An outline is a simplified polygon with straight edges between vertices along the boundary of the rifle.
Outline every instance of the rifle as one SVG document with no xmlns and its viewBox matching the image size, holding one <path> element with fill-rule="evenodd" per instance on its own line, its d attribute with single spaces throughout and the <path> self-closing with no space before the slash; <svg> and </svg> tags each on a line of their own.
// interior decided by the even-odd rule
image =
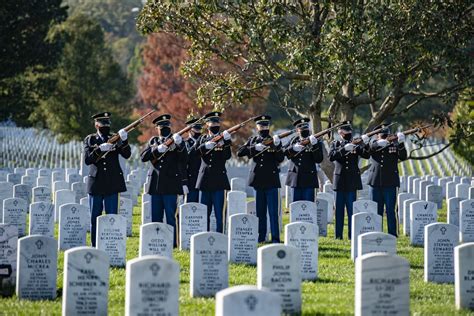
<svg viewBox="0 0 474 316">
<path fill-rule="evenodd" d="M 154 164 L 164 156 L 169 150 L 170 146 L 174 143 L 174 139 L 171 137 L 169 137 L 164 143 L 168 148 L 166 151 L 161 154 L 158 158 L 155 158 L 151 161 L 153 165 Z M 193 127 L 204 119 L 204 116 L 200 118 L 192 124 L 189 125 L 177 132 L 177 134 L 179 134 L 181 136 L 190 131 Z"/>
<path fill-rule="evenodd" d="M 383 130 L 395 124 L 395 122 L 393 122 L 386 126 L 384 126 L 382 127 L 372 131 L 365 134 L 366 135 L 369 137 L 370 137 L 379 133 Z M 351 141 L 351 143 L 357 146 L 360 146 L 363 141 L 361 137 L 357 137 Z M 345 156 L 349 155 L 352 152 L 347 152 Z"/>
<path fill-rule="evenodd" d="M 277 135 L 278 137 L 278 138 L 282 139 L 287 137 L 293 134 L 296 130 L 295 129 L 291 129 L 293 130 L 283 132 Z M 274 143 L 273 139 L 274 138 L 270 137 L 261 142 L 266 146 L 269 146 Z M 256 157 L 268 150 L 271 147 L 268 147 L 263 150 L 252 157 Z"/>
<path fill-rule="evenodd" d="M 427 125 L 406 130 L 402 132 L 405 135 L 409 135 L 417 133 L 422 131 L 432 126 L 434 124 L 427 124 Z M 388 135 L 386 139 L 390 142 L 394 142 L 392 141 L 398 140 L 398 138 L 396 134 Z"/>
<path fill-rule="evenodd" d="M 241 128 L 251 121 L 256 117 L 252 117 L 226 130 L 231 134 L 233 134 L 236 132 Z M 210 141 L 210 142 L 214 142 L 217 143 L 223 138 L 223 134 L 221 133 L 219 133 L 219 134 L 213 137 Z M 206 154 L 210 153 L 215 147 L 214 148 L 207 151 Z"/>
<path fill-rule="evenodd" d="M 349 124 L 349 121 L 343 121 L 333 126 L 323 130 L 317 133 L 313 134 L 314 137 L 319 138 L 333 131 L 333 130 Z M 299 144 L 303 146 L 307 146 L 310 142 L 309 137 L 306 138 L 299 142 Z M 294 155 L 293 157 L 295 157 L 299 155 L 299 154 L 303 152 L 303 150 Z"/>
<path fill-rule="evenodd" d="M 151 110 L 151 111 L 147 113 L 138 119 L 126 126 L 124 129 L 127 133 L 135 129 L 148 117 L 155 112 L 157 111 L 155 110 Z M 117 133 L 113 135 L 108 139 L 107 143 L 111 144 L 115 144 L 119 141 L 120 137 L 118 133 Z M 109 151 L 108 152 L 102 153 L 101 153 L 97 159 L 97 161 L 102 158 L 106 157 Z"/>
</svg>

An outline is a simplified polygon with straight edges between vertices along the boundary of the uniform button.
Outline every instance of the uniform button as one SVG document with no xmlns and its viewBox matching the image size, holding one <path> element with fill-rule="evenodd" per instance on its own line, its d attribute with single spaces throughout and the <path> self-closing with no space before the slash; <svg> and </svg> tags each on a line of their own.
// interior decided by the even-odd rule
<svg viewBox="0 0 474 316">
<path fill-rule="evenodd" d="M 348 164 L 348 161 L 346 159 L 346 164 Z"/>
<path fill-rule="evenodd" d="M 383 160 L 380 161 L 383 162 Z"/>
<path fill-rule="evenodd" d="M 107 168 L 103 168 L 104 172 L 106 169 Z"/>
<path fill-rule="evenodd" d="M 107 162 L 103 162 L 104 166 L 106 163 Z"/>
<path fill-rule="evenodd" d="M 260 164 L 260 167 L 263 167 L 263 164 Z"/>
<path fill-rule="evenodd" d="M 347 166 L 344 168 L 349 169 Z"/>
<path fill-rule="evenodd" d="M 212 165 L 209 165 L 209 167 L 212 167 Z"/>
<path fill-rule="evenodd" d="M 161 162 L 163 162 L 162 158 L 160 161 Z"/>
<path fill-rule="evenodd" d="M 383 167 L 383 164 L 380 166 Z"/>
<path fill-rule="evenodd" d="M 212 159 L 209 160 L 212 161 Z"/>
</svg>

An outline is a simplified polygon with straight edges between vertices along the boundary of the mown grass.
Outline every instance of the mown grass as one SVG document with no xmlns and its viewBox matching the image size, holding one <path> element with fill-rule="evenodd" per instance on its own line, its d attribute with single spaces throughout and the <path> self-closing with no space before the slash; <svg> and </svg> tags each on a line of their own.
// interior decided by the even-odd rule
<svg viewBox="0 0 474 316">
<path fill-rule="evenodd" d="M 354 306 L 354 289 L 355 285 L 354 270 L 354 265 L 350 258 L 350 242 L 346 240 L 334 240 L 334 226 L 330 224 L 328 230 L 328 237 L 319 239 L 319 279 L 314 282 L 302 282 L 303 315 L 322 315 L 335 314 L 346 315 L 353 314 Z M 409 239 L 403 236 L 398 240 L 398 254 L 408 259 L 411 265 L 410 276 L 411 313 L 415 315 L 474 315 L 472 311 L 456 311 L 454 303 L 454 286 L 450 284 L 432 284 L 423 282 L 423 248 L 409 246 Z M 16 297 L 0 299 L 0 315 L 61 315 L 61 297 L 63 273 L 63 253 L 60 252 L 58 262 L 58 298 L 53 301 L 45 301 L 35 302 L 17 299 Z M 189 272 L 190 258 L 188 252 L 174 251 L 174 258 L 181 264 L 180 311 L 180 315 L 214 315 L 214 299 L 193 298 L 189 297 Z M 125 279 L 125 269 L 112 268 L 110 272 L 109 315 L 124 315 Z M 256 284 L 256 267 L 244 265 L 230 264 L 229 279 L 230 286 L 245 284 Z M 133 236 L 128 238 L 127 245 L 127 260 L 133 259 L 138 256 L 138 236 L 140 220 L 140 208 L 135 206 L 133 218 Z M 446 204 L 439 213 L 439 221 L 446 222 Z M 289 222 L 287 213 L 284 217 L 284 223 Z"/>
</svg>

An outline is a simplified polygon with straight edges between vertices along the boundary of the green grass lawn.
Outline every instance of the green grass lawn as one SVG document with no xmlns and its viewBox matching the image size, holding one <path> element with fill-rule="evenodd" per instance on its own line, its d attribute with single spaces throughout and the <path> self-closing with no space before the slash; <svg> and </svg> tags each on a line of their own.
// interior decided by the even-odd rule
<svg viewBox="0 0 474 316">
<path fill-rule="evenodd" d="M 330 224 L 328 230 L 328 238 L 319 238 L 319 279 L 314 282 L 303 282 L 302 288 L 303 314 L 307 315 L 348 314 L 353 314 L 354 306 L 354 289 L 355 285 L 354 270 L 354 265 L 350 258 L 350 240 L 334 240 L 334 226 Z M 418 315 L 474 315 L 474 312 L 464 311 L 456 311 L 454 301 L 454 284 L 428 284 L 423 281 L 423 248 L 409 246 L 409 239 L 401 236 L 398 243 L 398 254 L 409 260 L 411 265 L 410 280 L 411 313 Z M 63 252 L 59 254 L 57 286 L 58 284 L 58 298 L 54 301 L 45 301 L 35 302 L 23 300 L 21 301 L 14 297 L 0 300 L 0 315 L 59 315 L 61 311 L 61 296 L 63 277 Z M 193 298 L 189 297 L 189 278 L 190 258 L 188 252 L 174 251 L 174 257 L 179 263 L 181 268 L 180 305 L 180 315 L 214 315 L 214 299 Z M 112 268 L 110 272 L 109 315 L 123 315 L 125 302 L 125 269 Z M 229 279 L 229 286 L 245 284 L 256 285 L 257 272 L 254 266 L 230 264 Z M 133 236 L 128 238 L 127 245 L 127 260 L 133 259 L 138 256 L 140 213 L 140 207 L 134 207 L 134 219 Z M 439 221 L 446 222 L 446 204 L 439 213 Z M 289 222 L 287 213 L 284 217 L 284 223 Z"/>
</svg>

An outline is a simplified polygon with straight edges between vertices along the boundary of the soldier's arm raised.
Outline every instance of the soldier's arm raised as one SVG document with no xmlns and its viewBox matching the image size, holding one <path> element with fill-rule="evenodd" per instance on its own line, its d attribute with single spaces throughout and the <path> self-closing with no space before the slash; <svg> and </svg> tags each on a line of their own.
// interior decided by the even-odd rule
<svg viewBox="0 0 474 316">
<path fill-rule="evenodd" d="M 150 161 L 157 158 L 159 157 L 157 156 L 153 149 L 154 147 L 152 146 L 153 142 L 153 138 L 149 140 L 146 147 L 141 153 L 141 161 L 144 162 Z"/>
</svg>

